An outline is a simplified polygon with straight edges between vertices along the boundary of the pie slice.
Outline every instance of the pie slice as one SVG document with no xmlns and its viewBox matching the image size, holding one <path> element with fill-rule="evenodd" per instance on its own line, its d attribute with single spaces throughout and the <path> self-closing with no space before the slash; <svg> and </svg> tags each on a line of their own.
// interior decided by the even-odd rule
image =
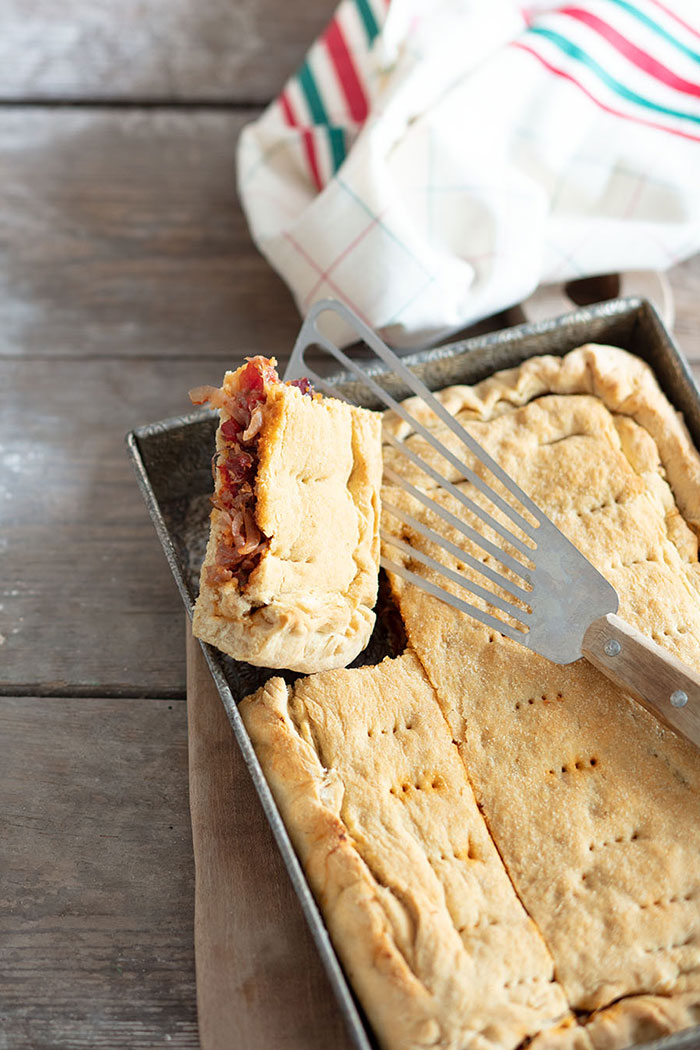
<svg viewBox="0 0 700 1050">
<path fill-rule="evenodd" d="M 554 664 L 396 577 L 392 582 L 410 644 L 425 668 L 469 773 L 480 806 L 521 901 L 538 926 L 552 954 L 558 979 L 575 1011 L 599 1011 L 621 1000 L 589 1033 L 595 1047 L 627 1046 L 628 1032 L 658 1031 L 658 1024 L 690 1023 L 700 1012 L 700 756 L 693 746 L 673 733 L 583 660 L 564 667 Z M 437 395 L 464 426 L 616 587 L 623 617 L 693 667 L 700 668 L 700 459 L 683 425 L 643 362 L 616 347 L 586 346 L 561 358 L 537 357 L 472 387 L 452 387 Z M 492 560 L 403 492 L 391 491 L 386 497 L 490 565 Z M 399 419 L 385 421 L 418 454 L 430 458 L 432 450 Z M 406 526 L 402 538 L 460 571 L 469 572 Z M 451 494 L 431 491 L 450 510 L 459 510 Z M 448 474 L 477 503 L 482 497 L 466 482 Z M 657 1011 L 659 997 L 673 998 L 674 1010 Z M 441 426 L 436 435 L 450 445 L 452 434 Z M 678 996 L 691 996 L 680 1009 Z"/>
<path fill-rule="evenodd" d="M 306 380 L 288 384 L 279 381 L 274 360 L 258 356 L 226 375 L 221 388 L 199 387 L 189 393 L 194 404 L 208 403 L 220 412 L 213 468 L 215 483 L 209 540 L 202 570 L 193 623 L 194 635 L 237 659 L 257 665 L 309 673 L 347 665 L 367 644 L 375 621 L 379 548 L 378 530 L 381 471 L 381 416 L 314 393 Z"/>
<path fill-rule="evenodd" d="M 565 1020 L 573 1022 L 545 942 L 516 895 L 479 810 L 465 768 L 434 691 L 414 653 L 409 652 L 373 667 L 339 670 L 299 680 L 291 687 L 277 676 L 240 704 L 239 710 L 346 970 L 384 1050 L 513 1050 L 527 1037 Z"/>
</svg>

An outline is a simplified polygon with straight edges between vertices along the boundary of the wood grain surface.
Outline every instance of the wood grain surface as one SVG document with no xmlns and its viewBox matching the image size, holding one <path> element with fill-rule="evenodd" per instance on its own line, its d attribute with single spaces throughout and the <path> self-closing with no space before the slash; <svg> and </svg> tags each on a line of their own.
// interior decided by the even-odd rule
<svg viewBox="0 0 700 1050">
<path fill-rule="evenodd" d="M 334 0 L 122 0 L 118 4 L 96 0 L 4 0 L 0 8 L 0 98 L 7 99 L 173 100 L 268 101 L 302 60 L 307 48 L 337 6 Z"/>
<path fill-rule="evenodd" d="M 4 293 L 0 298 L 0 351 L 3 355 L 48 356 L 200 357 L 214 355 L 233 361 L 250 352 L 276 353 L 291 346 L 299 321 L 289 292 L 252 244 L 235 190 L 235 141 L 242 126 L 256 114 L 250 110 L 234 113 L 201 111 L 33 109 L 0 110 L 0 183 L 3 189 L 0 271 Z"/>
<path fill-rule="evenodd" d="M 191 816 L 196 873 L 195 902 L 195 936 L 198 1013 L 202 1050 L 221 1050 L 275 1047 L 279 1050 L 350 1050 L 351 1044 L 295 894 L 198 643 L 187 630 L 187 693 Z"/>
<path fill-rule="evenodd" d="M 696 381 L 700 378 L 700 373 L 697 367 L 700 363 L 700 253 L 673 267 L 667 272 L 673 293 L 676 317 L 673 331 L 681 349 L 693 365 Z"/>
<path fill-rule="evenodd" d="M 667 649 L 613 613 L 609 613 L 593 620 L 586 629 L 581 646 L 581 654 L 626 694 L 636 698 L 660 721 L 700 749 L 700 673 L 682 661 Z M 611 655 L 607 650 L 611 645 L 616 647 Z"/>
<path fill-rule="evenodd" d="M 177 414 L 190 407 L 186 390 L 205 375 L 214 379 L 221 371 L 220 362 L 139 360 L 124 362 L 98 358 L 85 360 L 0 360 L 0 384 L 14 393 L 3 408 L 1 428 L 0 499 L 3 522 L 1 536 L 3 571 L 0 581 L 0 690 L 55 695 L 184 695 L 185 675 L 181 603 L 138 491 L 124 444 L 124 433 L 136 424 Z"/>
<path fill-rule="evenodd" d="M 64 1050 L 198 1046 L 193 959 L 193 863 L 187 792 L 186 710 L 183 609 L 135 484 L 122 439 L 127 428 L 182 412 L 190 384 L 218 381 L 223 370 L 253 351 L 285 357 L 300 323 L 289 292 L 252 245 L 235 191 L 235 143 L 241 128 L 276 94 L 336 5 L 334 0 L 129 0 L 116 5 L 93 0 L 4 0 L 0 7 L 0 375 L 4 395 L 0 415 L 0 794 L 2 861 L 0 925 L 0 1050 Z M 193 770 L 197 793 L 198 832 L 218 871 L 231 864 L 232 906 L 214 917 L 235 947 L 230 1013 L 222 1018 L 224 1030 L 235 1027 L 235 1050 L 268 1050 L 272 1046 L 345 1050 L 347 1038 L 220 708 L 199 708 Z M 679 340 L 700 377 L 700 256 L 672 269 Z M 212 778 L 211 756 L 223 756 L 224 779 Z M 249 925 L 255 908 L 265 912 L 265 923 Z"/>
<path fill-rule="evenodd" d="M 5 1050 L 64 1050 L 168 1047 L 187 1050 L 197 1048 L 193 950 L 193 868 L 187 794 L 186 705 L 159 700 L 53 699 L 7 697 L 0 699 L 0 735 L 2 874 L 0 883 L 0 1046 Z"/>
</svg>

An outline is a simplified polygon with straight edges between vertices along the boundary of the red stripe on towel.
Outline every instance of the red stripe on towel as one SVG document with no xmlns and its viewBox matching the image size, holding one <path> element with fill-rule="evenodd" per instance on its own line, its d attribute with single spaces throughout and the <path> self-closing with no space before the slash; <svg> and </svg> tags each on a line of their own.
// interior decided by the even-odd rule
<svg viewBox="0 0 700 1050">
<path fill-rule="evenodd" d="M 658 130 L 664 131 L 692 141 L 700 142 L 700 137 L 672 127 L 643 119 L 611 108 L 595 96 L 579 81 L 567 72 L 552 65 L 534 49 L 517 39 L 512 42 L 511 46 L 518 48 L 533 56 L 546 68 L 553 74 L 572 83 L 588 97 L 596 106 L 614 116 Z"/>
<path fill-rule="evenodd" d="M 560 9 L 559 13 L 575 19 L 587 25 L 601 35 L 614 47 L 640 69 L 675 90 L 700 98 L 700 85 L 680 77 L 649 54 L 638 47 L 592 12 L 576 7 L 565 7 Z"/>
<path fill-rule="evenodd" d="M 323 189 L 323 184 L 321 179 L 315 143 L 312 131 L 299 125 L 287 94 L 284 90 L 279 96 L 279 100 L 286 122 L 291 126 L 301 131 L 302 135 L 302 140 L 308 163 L 314 183 L 319 192 Z"/>
<path fill-rule="evenodd" d="M 347 103 L 350 115 L 355 122 L 363 123 L 368 114 L 368 103 L 364 88 L 359 77 L 337 17 L 329 25 L 323 35 L 322 40 L 327 49 Z"/>
</svg>

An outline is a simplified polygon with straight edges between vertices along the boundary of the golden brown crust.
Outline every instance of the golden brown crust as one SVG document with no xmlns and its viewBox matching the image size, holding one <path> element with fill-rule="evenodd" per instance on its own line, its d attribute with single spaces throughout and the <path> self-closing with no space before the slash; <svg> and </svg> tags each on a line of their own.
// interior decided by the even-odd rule
<svg viewBox="0 0 700 1050">
<path fill-rule="evenodd" d="M 528 1046 L 527 1050 L 621 1050 L 646 1044 L 687 1028 L 700 1024 L 700 994 L 696 992 L 667 997 L 646 995 L 627 997 L 578 1021 L 571 1020 L 560 1026 L 548 1029 L 537 1036 Z"/>
<path fill-rule="evenodd" d="M 559 1026 L 552 1027 L 538 1034 L 527 1046 L 527 1050 L 594 1050 L 589 1034 L 586 1028 L 573 1017 Z"/>
<path fill-rule="evenodd" d="M 523 1038 L 566 1015 L 566 1003 L 554 978 L 550 955 L 515 895 L 478 810 L 466 774 L 431 687 L 411 652 L 373 667 L 315 675 L 288 688 L 281 679 L 273 679 L 239 708 L 339 953 L 383 1046 L 391 1050 L 435 1047 L 444 1050 L 515 1048 Z"/>
<path fill-rule="evenodd" d="M 287 668 L 305 673 L 346 665 L 366 646 L 373 627 L 378 575 L 379 486 L 381 473 L 380 416 L 332 399 L 310 399 L 291 387 L 278 383 L 269 385 L 259 443 L 259 463 L 256 484 L 256 522 L 270 544 L 242 589 L 235 579 L 219 585 L 208 582 L 207 569 L 214 561 L 222 526 L 221 512 L 214 508 L 193 625 L 196 636 L 238 659 L 261 666 Z M 224 443 L 219 430 L 217 448 Z"/>
<path fill-rule="evenodd" d="M 639 996 L 626 998 L 591 1016 L 585 1024 L 593 1050 L 615 1050 L 640 1045 L 692 1026 L 700 1024 L 700 994 L 695 992 L 668 997 L 662 996 Z"/>
<path fill-rule="evenodd" d="M 659 724 L 582 660 L 565 668 L 553 665 L 396 578 L 393 582 L 410 641 L 434 685 L 454 737 L 463 742 L 461 751 L 491 832 L 522 901 L 544 935 L 570 1004 L 578 1010 L 599 1009 L 619 997 L 651 993 L 675 996 L 700 989 L 700 770 L 696 750 Z M 700 462 L 677 415 L 670 408 L 645 365 L 619 349 L 587 347 L 560 358 L 535 359 L 472 388 L 453 388 L 440 395 L 481 443 L 618 588 L 622 616 L 700 669 L 700 619 L 696 527 L 700 497 Z M 429 515 L 392 490 L 389 496 L 426 521 Z M 408 529 L 411 543 L 430 549 Z"/>
<path fill-rule="evenodd" d="M 530 358 L 518 367 L 499 372 L 472 387 L 463 385 L 445 388 L 436 395 L 452 414 L 488 421 L 548 394 L 573 395 L 589 394 L 597 399 L 612 413 L 632 419 L 649 434 L 655 444 L 680 510 L 689 525 L 700 533 L 700 460 L 681 417 L 664 396 L 650 367 L 639 358 L 617 347 L 587 343 L 561 358 L 549 355 Z M 417 419 L 432 427 L 435 418 L 419 399 L 412 398 L 405 402 Z M 407 432 L 406 424 L 387 412 L 384 426 L 401 436 Z"/>
<path fill-rule="evenodd" d="M 288 688 L 277 678 L 240 706 L 244 720 L 347 971 L 383 1045 L 390 1050 L 433 1046 L 455 1050 L 512 1050 L 529 1035 L 532 1050 L 616 1050 L 700 1021 L 700 773 L 697 753 L 583 662 L 558 668 L 395 578 L 394 585 L 413 652 L 374 668 L 321 674 Z M 562 358 L 537 358 L 474 387 L 453 387 L 438 396 L 617 586 L 624 616 L 700 669 L 700 611 L 696 533 L 700 519 L 700 458 L 644 363 L 615 348 L 585 347 Z M 390 498 L 426 521 L 431 516 L 392 488 Z M 405 438 L 405 425 L 389 416 L 384 424 Z M 577 1023 L 565 1004 L 593 1014 Z M 406 528 L 413 545 L 430 548 Z"/>
</svg>

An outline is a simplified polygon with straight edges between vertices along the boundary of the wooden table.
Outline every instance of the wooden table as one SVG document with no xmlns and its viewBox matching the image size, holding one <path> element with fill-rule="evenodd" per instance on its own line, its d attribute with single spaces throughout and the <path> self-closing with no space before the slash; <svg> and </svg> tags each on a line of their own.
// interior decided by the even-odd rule
<svg viewBox="0 0 700 1050">
<path fill-rule="evenodd" d="M 224 368 L 250 352 L 274 353 L 284 359 L 299 324 L 290 296 L 251 244 L 234 189 L 234 149 L 238 132 L 278 90 L 334 7 L 334 0 L 129 0 L 119 4 L 7 0 L 0 4 L 0 197 L 2 411 L 0 415 L 0 722 L 1 897 L 0 1050 L 94 1047 L 196 1047 L 197 1041 L 192 936 L 193 868 L 188 801 L 183 610 L 125 458 L 123 435 L 133 425 L 180 413 L 190 385 L 218 381 Z M 680 344 L 700 375 L 700 256 L 671 270 Z M 340 1025 L 327 1013 L 323 1044 L 309 1035 L 306 1045 L 344 1046 Z M 308 978 L 310 993 L 325 997 L 325 986 L 311 959 Z M 279 880 L 277 869 L 255 873 L 257 879 Z"/>
</svg>

